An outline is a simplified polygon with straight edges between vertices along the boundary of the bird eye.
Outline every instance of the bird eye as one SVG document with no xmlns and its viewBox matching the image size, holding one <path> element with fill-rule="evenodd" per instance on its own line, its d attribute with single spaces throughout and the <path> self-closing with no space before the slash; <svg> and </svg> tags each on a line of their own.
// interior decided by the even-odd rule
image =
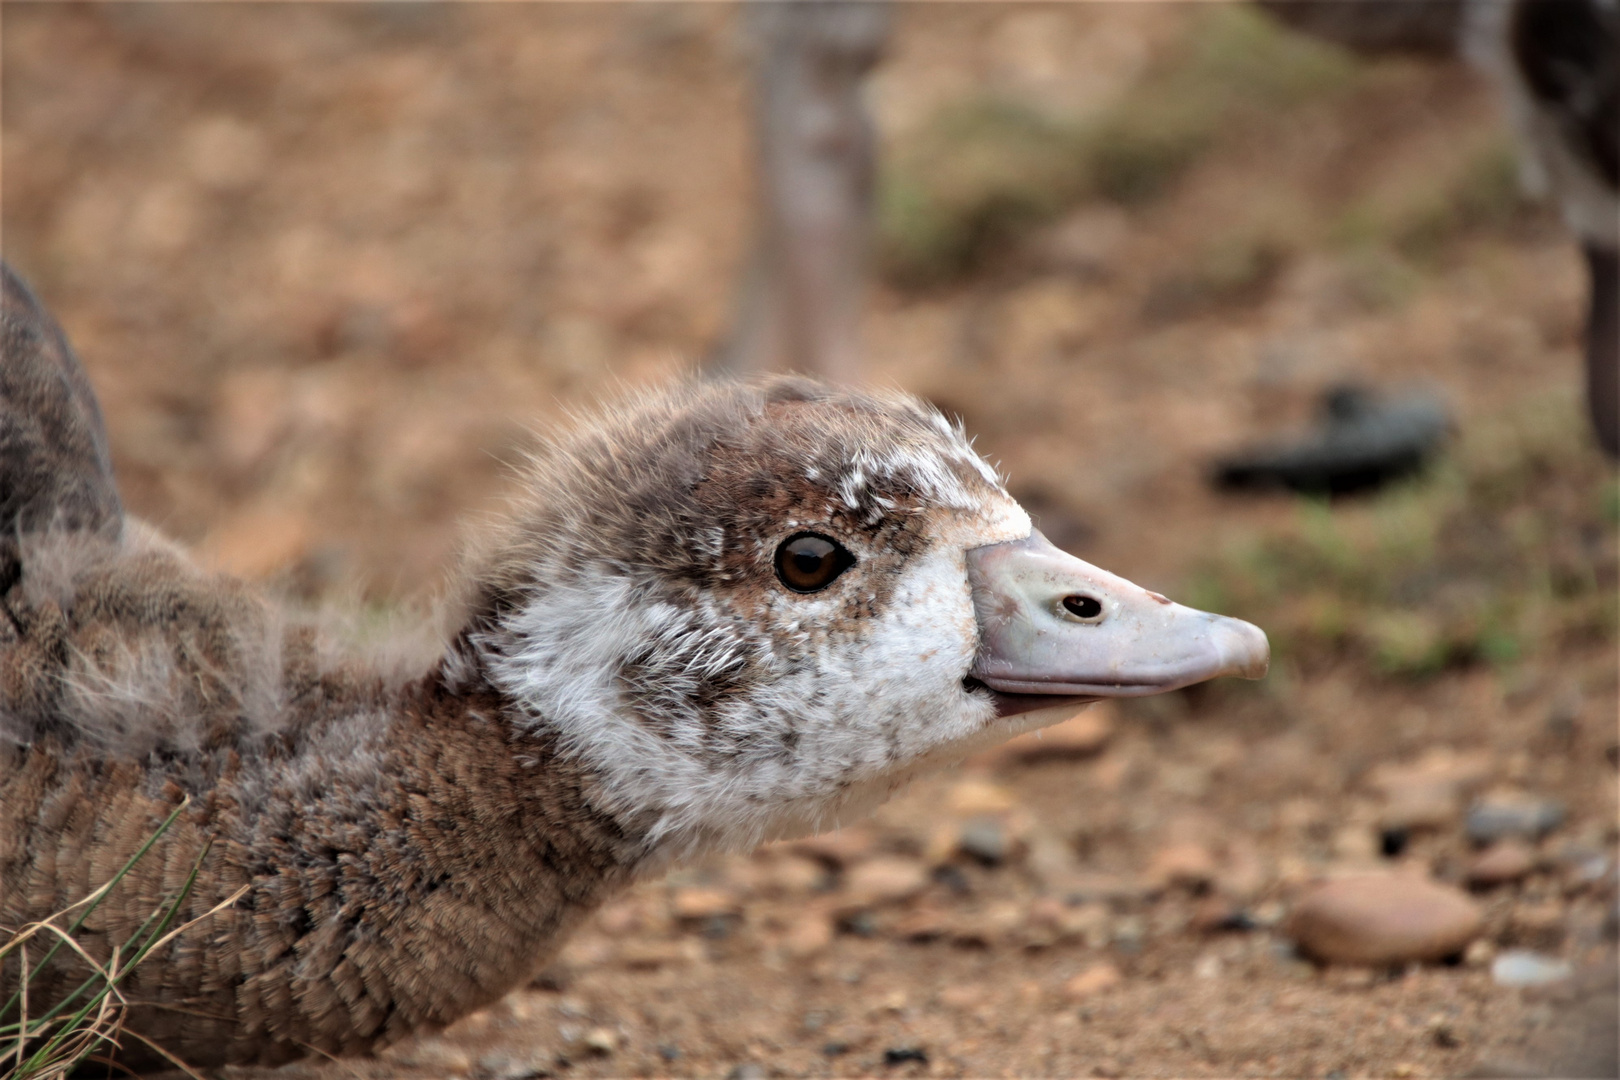
<svg viewBox="0 0 1620 1080">
<path fill-rule="evenodd" d="M 1103 607 L 1100 601 L 1093 597 L 1081 594 L 1076 594 L 1063 597 L 1062 602 L 1063 607 L 1071 614 L 1077 618 L 1085 620 L 1095 619 L 1102 614 Z"/>
<path fill-rule="evenodd" d="M 824 536 L 811 533 L 801 533 L 787 539 L 777 549 L 775 560 L 777 575 L 784 585 L 795 592 L 804 593 L 815 592 L 825 588 L 857 560 L 843 545 Z"/>
</svg>

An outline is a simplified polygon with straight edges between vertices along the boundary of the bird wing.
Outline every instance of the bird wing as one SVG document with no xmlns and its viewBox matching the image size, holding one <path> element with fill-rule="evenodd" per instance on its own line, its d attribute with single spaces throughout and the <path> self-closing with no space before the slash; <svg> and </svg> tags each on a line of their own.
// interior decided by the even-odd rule
<svg viewBox="0 0 1620 1080">
<path fill-rule="evenodd" d="M 9 266 L 0 263 L 0 453 L 0 537 L 53 529 L 98 532 L 115 538 L 122 529 L 123 511 L 114 479 L 103 417 L 88 380 L 59 326 Z"/>
</svg>

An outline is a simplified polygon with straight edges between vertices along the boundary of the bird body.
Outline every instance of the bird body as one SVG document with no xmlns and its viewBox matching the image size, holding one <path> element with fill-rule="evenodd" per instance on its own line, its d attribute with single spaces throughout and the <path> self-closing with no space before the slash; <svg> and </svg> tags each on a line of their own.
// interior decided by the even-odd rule
<svg viewBox="0 0 1620 1080">
<path fill-rule="evenodd" d="M 123 985 L 129 1029 L 193 1065 L 285 1061 L 313 1051 L 354 1055 L 450 1022 L 528 980 L 582 918 L 613 891 L 690 856 L 818 831 L 862 814 L 918 773 L 1057 718 L 1040 706 L 1161 691 L 1226 673 L 1258 677 L 1267 662 L 1264 636 L 1253 626 L 1183 608 L 1050 547 L 957 428 L 916 399 L 776 379 L 757 383 L 693 383 L 652 391 L 576 423 L 536 453 L 511 512 L 466 555 L 443 637 L 430 652 L 373 659 L 229 578 L 198 568 L 176 547 L 121 513 L 83 529 L 56 513 L 17 519 L 0 550 L 10 570 L 0 589 L 0 924 L 13 928 L 73 904 L 112 877 L 177 806 L 180 815 L 79 931 L 88 955 L 104 959 L 198 869 L 178 918 L 209 917 L 137 966 Z M 63 957 L 28 987 L 34 1001 L 51 1000 L 85 978 L 83 963 Z M 143 1045 L 127 1038 L 120 1059 L 138 1066 Z M 0 996 L 16 989 L 15 968 L 0 969 Z M 5 354 L 0 365 L 26 366 L 32 354 Z"/>
</svg>

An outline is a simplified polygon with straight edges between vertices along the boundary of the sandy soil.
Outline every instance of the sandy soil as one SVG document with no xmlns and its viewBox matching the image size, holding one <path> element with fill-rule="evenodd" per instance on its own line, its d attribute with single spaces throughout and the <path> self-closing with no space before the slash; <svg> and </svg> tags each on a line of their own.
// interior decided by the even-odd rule
<svg viewBox="0 0 1620 1080">
<path fill-rule="evenodd" d="M 1290 661 L 1261 688 L 1216 688 L 1097 715 L 1094 745 L 1066 760 L 986 760 L 928 781 L 829 844 L 723 858 L 644 885 L 600 914 L 541 983 L 383 1062 L 304 1069 L 313 1075 L 693 1075 L 1438 1076 L 1579 1068 L 1581 1018 L 1613 1013 L 1616 659 L 1613 636 L 1536 653 L 1514 668 L 1458 665 L 1423 681 L 1393 681 L 1352 658 Z M 676 5 L 250 6 L 7 6 L 4 11 L 3 250 L 59 315 L 100 389 L 128 505 L 221 566 L 305 597 L 389 604 L 436 589 L 466 521 L 494 508 L 523 442 L 580 403 L 691 367 L 724 329 L 748 228 L 749 160 L 743 52 L 729 7 Z M 1135 209 L 1083 203 L 992 273 L 928 293 L 879 288 L 867 328 L 874 380 L 901 383 L 961 413 L 1053 535 L 1091 560 L 1173 595 L 1214 552 L 1297 521 L 1291 501 L 1218 497 L 1203 484 L 1207 455 L 1304 417 L 1320 389 L 1342 378 L 1442 386 L 1463 428 L 1549 400 L 1574 428 L 1582 281 L 1576 251 L 1546 213 L 1460 234 L 1415 270 L 1372 263 L 1334 240 L 1349 207 L 1403 205 L 1502 140 L 1491 96 L 1468 72 L 1389 62 L 1345 90 L 1233 126 L 1161 200 Z M 1488 929 L 1464 962 L 1389 972 L 1315 966 L 1298 959 L 1276 925 L 1304 882 L 1349 866 L 1400 865 L 1457 881 L 1471 857 L 1459 811 L 1387 858 L 1380 849 L 1378 767 L 1475 754 L 1474 791 L 1508 786 L 1569 804 L 1524 881 L 1480 892 Z M 944 104 L 986 90 L 1076 111 L 1108 108 L 1196 25 L 1191 7 L 1142 5 L 904 7 L 874 97 L 886 139 L 901 143 Z M 1258 238 L 1277 265 L 1250 288 L 1204 297 L 1190 268 L 1214 249 Z M 1519 945 L 1567 958 L 1582 974 L 1542 992 L 1496 986 L 1489 956 Z M 961 850 L 973 829 L 1001 839 L 999 859 Z M 1613 526 L 1600 540 L 1613 589 Z M 1602 473 L 1594 451 L 1579 450 L 1578 470 Z"/>
</svg>

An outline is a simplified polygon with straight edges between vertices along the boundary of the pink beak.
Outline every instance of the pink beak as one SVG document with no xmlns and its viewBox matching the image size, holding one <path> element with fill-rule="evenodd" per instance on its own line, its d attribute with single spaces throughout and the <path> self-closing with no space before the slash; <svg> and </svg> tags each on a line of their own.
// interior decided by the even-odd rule
<svg viewBox="0 0 1620 1080">
<path fill-rule="evenodd" d="M 975 548 L 966 555 L 981 639 L 979 655 L 970 675 L 993 690 L 1002 717 L 1069 702 L 1160 693 L 1225 675 L 1259 680 L 1270 665 L 1266 634 L 1251 623 L 1182 606 L 1058 549 L 1036 530 L 1028 538 Z"/>
</svg>

